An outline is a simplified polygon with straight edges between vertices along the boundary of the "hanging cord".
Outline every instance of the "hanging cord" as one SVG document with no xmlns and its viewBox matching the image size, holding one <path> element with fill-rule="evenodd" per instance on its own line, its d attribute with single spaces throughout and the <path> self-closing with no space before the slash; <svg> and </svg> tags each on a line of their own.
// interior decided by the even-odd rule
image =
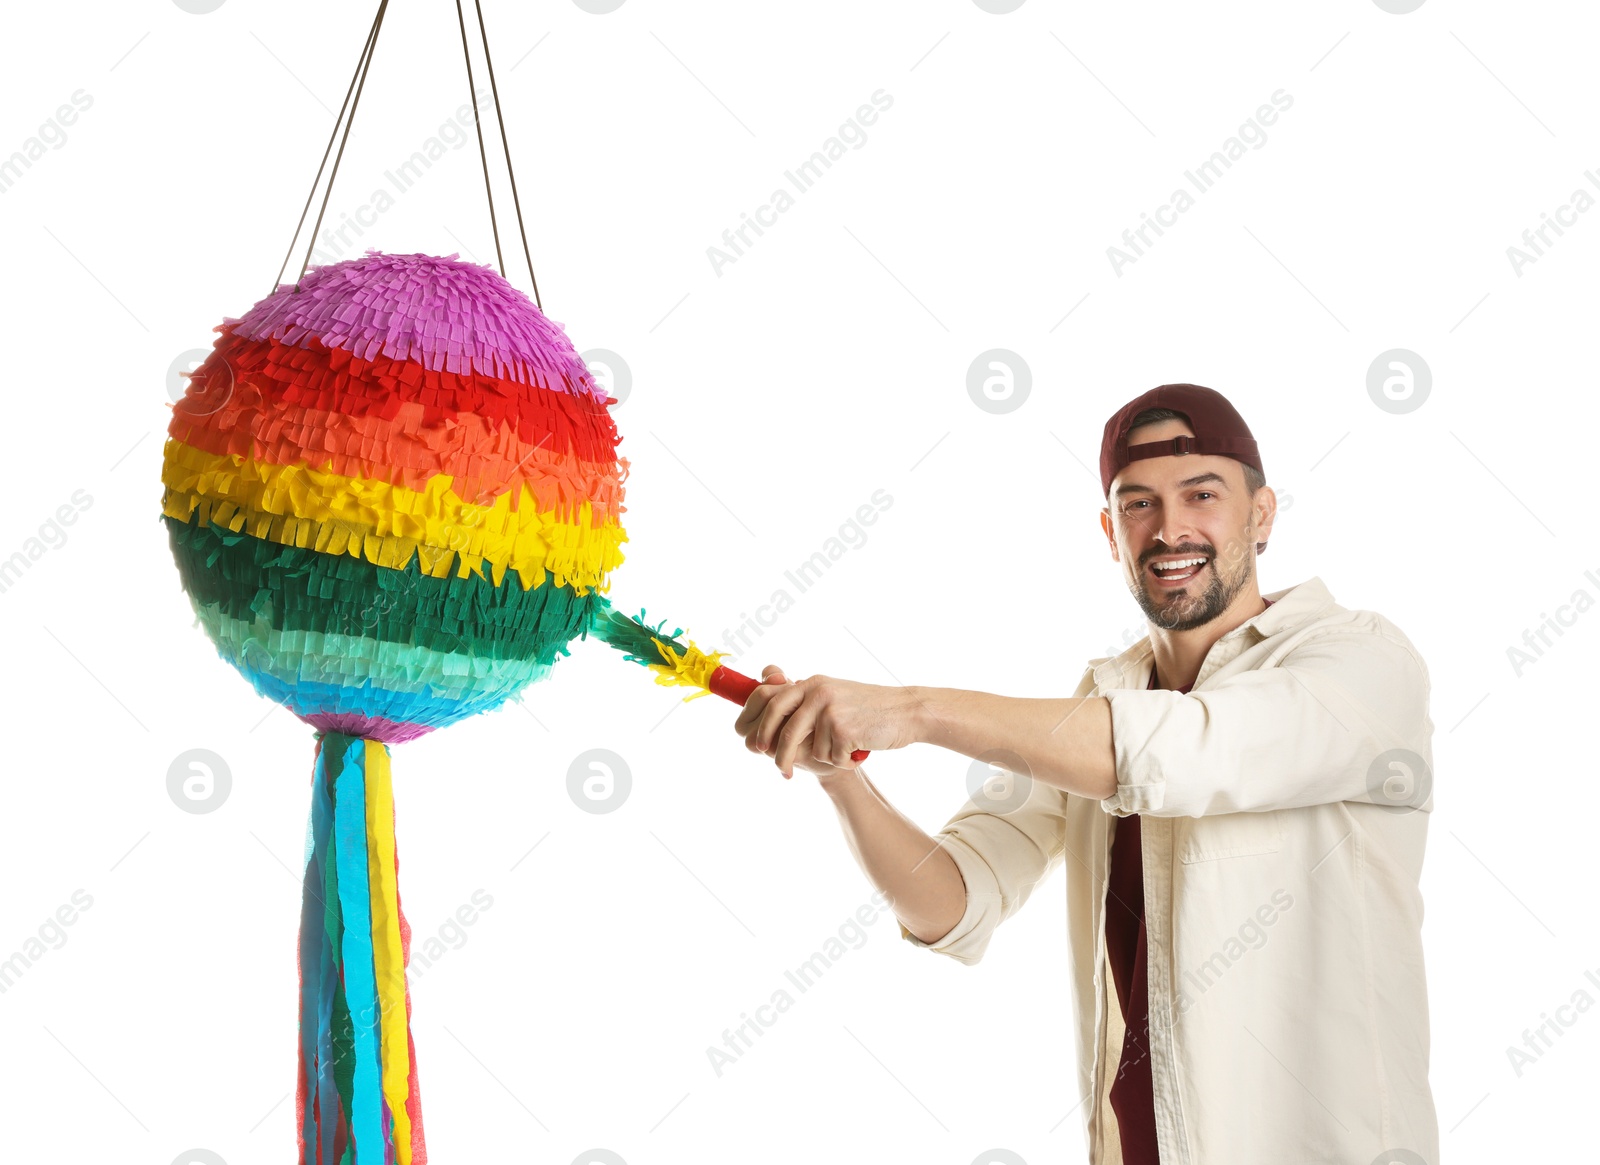
<svg viewBox="0 0 1600 1165">
<path fill-rule="evenodd" d="M 283 274 L 292 253 L 315 193 L 316 186 L 320 183 L 321 177 L 333 147 L 333 143 L 339 134 L 339 128 L 344 119 L 345 111 L 357 86 L 357 79 L 362 76 L 365 67 L 369 61 L 371 52 L 376 39 L 377 33 L 382 21 L 386 4 L 385 0 L 380 5 L 366 39 L 362 52 L 339 112 L 311 189 L 308 196 L 272 290 L 274 294 L 281 283 Z"/>
<path fill-rule="evenodd" d="M 500 244 L 481 125 L 462 9 L 461 0 L 454 0 L 457 11 L 475 126 L 480 153 L 498 264 L 501 275 L 505 277 L 505 268 Z"/>
<path fill-rule="evenodd" d="M 365 59 L 359 66 L 359 79 L 339 147 L 316 222 L 309 239 L 306 255 L 296 282 L 296 291 L 300 291 L 300 282 L 309 264 L 317 233 L 326 211 L 329 199 L 363 89 L 388 1 L 381 0 L 374 24 L 373 30 Z"/>
<path fill-rule="evenodd" d="M 294 287 L 297 292 L 308 267 L 357 110 L 389 0 L 380 0 L 379 5 L 308 196 L 272 290 L 276 293 L 304 223 L 336 138 L 340 141 L 317 217 L 311 232 L 306 253 Z M 519 234 L 533 287 L 535 304 L 542 310 L 542 303 L 528 245 L 516 182 L 480 0 L 474 0 L 502 145 L 512 192 Z M 506 275 L 478 106 L 461 0 L 455 0 L 488 204 L 498 263 L 502 277 Z"/>
<path fill-rule="evenodd" d="M 474 0 L 499 128 L 512 191 L 519 232 L 534 292 L 535 303 L 542 309 L 537 282 L 527 242 L 507 137 L 489 47 L 489 42 L 479 0 Z"/>
</svg>

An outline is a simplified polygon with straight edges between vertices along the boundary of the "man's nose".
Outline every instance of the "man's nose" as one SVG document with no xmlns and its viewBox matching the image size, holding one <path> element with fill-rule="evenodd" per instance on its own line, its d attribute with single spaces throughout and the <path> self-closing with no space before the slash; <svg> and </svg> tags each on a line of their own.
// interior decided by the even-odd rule
<svg viewBox="0 0 1600 1165">
<path fill-rule="evenodd" d="M 1167 512 L 1158 523 L 1154 523 L 1148 532 L 1152 541 L 1168 548 L 1164 553 L 1188 544 L 1200 544 L 1202 540 L 1198 536 L 1192 524 Z"/>
</svg>

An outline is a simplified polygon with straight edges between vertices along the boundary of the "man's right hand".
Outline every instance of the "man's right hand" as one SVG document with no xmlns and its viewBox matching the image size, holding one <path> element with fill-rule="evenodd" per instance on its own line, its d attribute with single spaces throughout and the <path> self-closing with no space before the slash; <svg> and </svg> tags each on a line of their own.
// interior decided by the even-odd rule
<svg viewBox="0 0 1600 1165">
<path fill-rule="evenodd" d="M 855 768 L 842 768 L 797 755 L 793 766 L 816 774 L 824 790 L 829 790 L 839 784 L 859 779 L 859 770 Z M 763 668 L 761 678 L 763 683 L 790 683 L 779 666 L 770 664 Z M 752 751 L 760 751 L 754 743 L 754 734 L 746 738 L 746 747 Z"/>
</svg>

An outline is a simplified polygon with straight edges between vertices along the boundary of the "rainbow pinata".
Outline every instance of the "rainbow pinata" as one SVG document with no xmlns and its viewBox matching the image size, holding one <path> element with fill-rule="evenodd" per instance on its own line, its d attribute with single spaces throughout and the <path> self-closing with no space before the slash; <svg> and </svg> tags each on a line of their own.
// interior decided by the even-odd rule
<svg viewBox="0 0 1600 1165">
<path fill-rule="evenodd" d="M 263 693 L 318 730 L 299 934 L 299 1046 L 295 1108 L 300 1160 L 307 1165 L 366 1162 L 427 1165 L 407 968 L 411 940 L 399 890 L 389 746 L 497 706 L 543 675 L 607 605 L 607 574 L 621 563 L 624 461 L 608 404 L 560 327 L 490 268 L 439 256 L 369 254 L 315 269 L 214 330 L 222 333 L 172 412 L 164 455 L 162 515 L 184 589 L 218 652 Z"/>
<path fill-rule="evenodd" d="M 491 268 L 441 256 L 368 252 L 363 258 L 317 267 L 214 330 L 222 333 L 172 412 L 164 458 L 162 511 L 184 588 L 219 653 L 263 693 L 320 730 L 393 744 L 496 706 L 542 676 L 591 622 L 626 538 L 620 519 L 626 468 L 606 393 L 596 384 L 561 328 Z"/>
</svg>

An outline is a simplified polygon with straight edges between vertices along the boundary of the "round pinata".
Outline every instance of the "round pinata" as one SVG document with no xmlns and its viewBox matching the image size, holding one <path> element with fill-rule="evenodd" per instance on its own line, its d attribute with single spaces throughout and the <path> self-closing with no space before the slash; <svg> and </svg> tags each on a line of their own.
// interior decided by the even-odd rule
<svg viewBox="0 0 1600 1165">
<path fill-rule="evenodd" d="M 592 379 L 563 330 L 491 268 L 447 257 L 369 252 L 365 257 L 315 268 L 216 329 L 221 335 L 172 412 L 163 470 L 163 517 L 185 590 L 219 653 L 263 693 L 315 728 L 388 743 L 403 741 L 493 707 L 545 674 L 589 624 L 621 556 L 624 460 L 605 392 Z"/>
</svg>

